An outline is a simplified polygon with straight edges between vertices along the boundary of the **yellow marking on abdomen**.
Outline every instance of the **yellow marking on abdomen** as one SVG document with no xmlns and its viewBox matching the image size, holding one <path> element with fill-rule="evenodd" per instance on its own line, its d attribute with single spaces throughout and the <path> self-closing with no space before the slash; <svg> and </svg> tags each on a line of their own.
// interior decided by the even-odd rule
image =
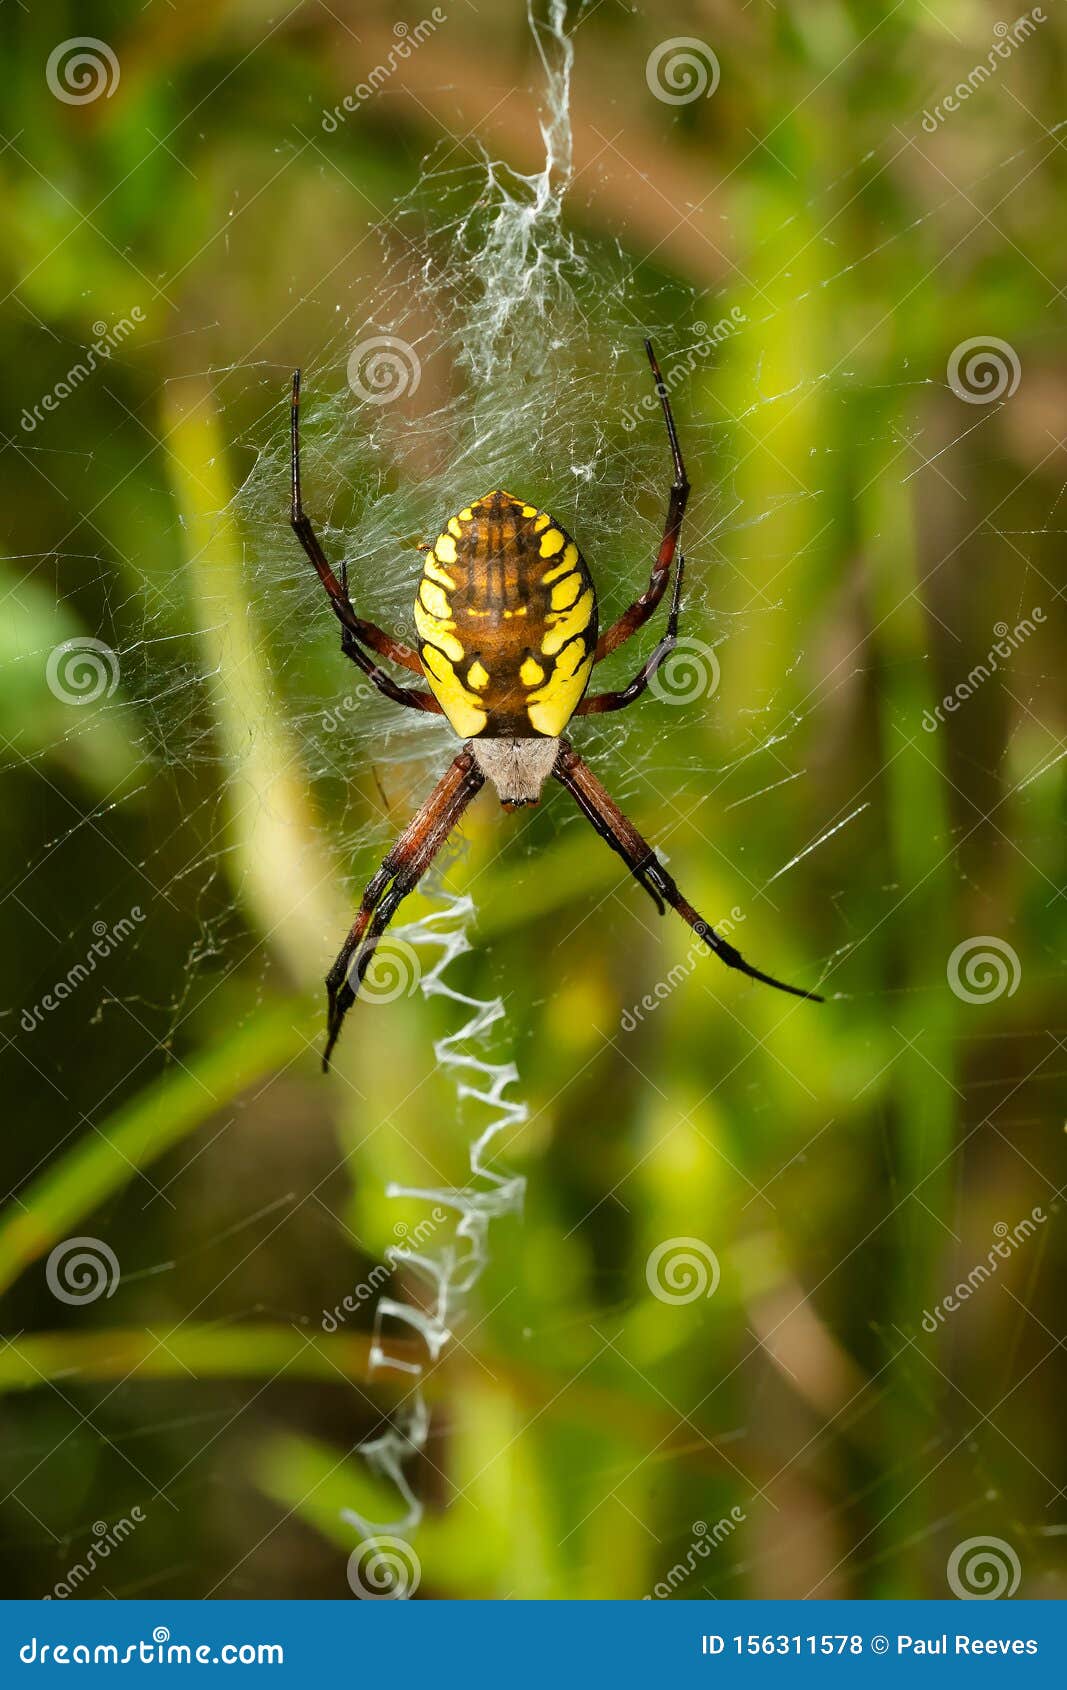
<svg viewBox="0 0 1067 1690">
<path fill-rule="evenodd" d="M 446 533 L 440 536 L 435 543 L 434 550 L 439 560 L 448 564 L 455 563 L 457 555 L 456 540 L 451 535 Z"/>
<path fill-rule="evenodd" d="M 527 705 L 529 721 L 538 733 L 554 737 L 562 732 L 578 704 L 587 683 L 593 663 L 593 653 L 589 653 L 571 675 L 564 674 L 558 665 L 539 694 L 531 695 Z M 576 641 L 574 649 L 579 656 L 583 648 Z"/>
<path fill-rule="evenodd" d="M 424 576 L 450 591 L 454 590 L 456 585 L 454 579 L 450 576 L 438 565 L 434 552 L 429 550 L 424 561 Z"/>
<path fill-rule="evenodd" d="M 531 656 L 527 656 L 520 667 L 519 674 L 521 682 L 525 687 L 530 688 L 540 685 L 545 677 L 545 672 L 541 665 Z"/>
<path fill-rule="evenodd" d="M 476 659 L 469 669 L 467 675 L 468 685 L 482 692 L 489 683 L 489 675 L 481 661 Z"/>
<path fill-rule="evenodd" d="M 555 674 L 565 680 L 571 679 L 577 672 L 587 655 L 587 648 L 584 641 L 577 639 L 570 642 L 561 653 L 556 665 Z"/>
<path fill-rule="evenodd" d="M 465 688 L 450 662 L 433 645 L 423 645 L 421 654 L 430 688 L 439 701 L 449 721 L 459 736 L 465 738 L 478 734 L 485 726 L 488 718 L 478 699 Z"/>
<path fill-rule="evenodd" d="M 419 598 L 430 615 L 445 623 L 451 622 L 451 607 L 449 599 L 441 586 L 436 584 L 430 579 L 424 578 L 420 585 Z"/>
<path fill-rule="evenodd" d="M 550 528 L 542 535 L 540 543 L 540 557 L 547 558 L 553 556 L 563 548 L 565 544 L 564 536 L 558 529 Z"/>
<path fill-rule="evenodd" d="M 455 625 L 452 621 L 443 621 L 431 615 L 426 609 L 420 598 L 416 598 L 414 609 L 414 618 L 417 630 L 422 639 L 439 648 L 454 662 L 461 660 L 464 654 L 463 645 L 453 632 Z"/>
<path fill-rule="evenodd" d="M 556 611 L 568 609 L 578 596 L 582 588 L 582 575 L 576 571 L 562 579 L 551 589 L 551 608 Z"/>
<path fill-rule="evenodd" d="M 553 656 L 573 637 L 587 627 L 594 611 L 595 597 L 593 589 L 590 585 L 571 608 L 549 619 L 551 624 L 542 639 L 541 650 L 544 655 Z"/>
<path fill-rule="evenodd" d="M 457 539 L 461 538 L 463 531 L 461 522 L 457 517 L 452 517 L 447 525 L 448 532 Z"/>
<path fill-rule="evenodd" d="M 578 549 L 574 543 L 570 542 L 565 548 L 560 562 L 550 569 L 545 571 L 542 576 L 542 582 L 547 585 L 551 583 L 575 567 L 578 563 Z"/>
</svg>

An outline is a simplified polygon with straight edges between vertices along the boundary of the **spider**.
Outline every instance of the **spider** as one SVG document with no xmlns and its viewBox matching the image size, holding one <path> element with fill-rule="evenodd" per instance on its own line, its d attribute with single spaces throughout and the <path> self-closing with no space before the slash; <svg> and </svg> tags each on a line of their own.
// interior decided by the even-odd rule
<svg viewBox="0 0 1067 1690">
<path fill-rule="evenodd" d="M 349 596 L 345 563 L 336 576 L 302 504 L 299 445 L 300 370 L 294 372 L 291 403 L 291 524 L 340 622 L 342 651 L 384 695 L 401 706 L 444 715 L 464 746 L 368 883 L 350 931 L 327 977 L 328 1017 L 324 1072 L 383 932 L 488 778 L 507 813 L 538 802 L 544 781 L 551 775 L 571 793 L 583 814 L 663 912 L 668 903 L 726 965 L 779 990 L 820 1003 L 820 995 L 784 983 L 750 965 L 688 902 L 653 850 L 619 808 L 562 733 L 571 717 L 620 710 L 638 699 L 677 640 L 685 557 L 678 557 L 665 634 L 627 687 L 585 695 L 592 669 L 650 620 L 667 588 L 690 488 L 668 396 L 650 340 L 644 346 L 664 416 L 674 468 L 662 540 L 645 590 L 599 638 L 596 588 L 576 544 L 549 513 L 498 488 L 459 510 L 426 553 L 414 609 L 418 651 L 358 615 Z M 373 660 L 371 651 L 423 678 L 430 690 L 403 686 Z"/>
</svg>

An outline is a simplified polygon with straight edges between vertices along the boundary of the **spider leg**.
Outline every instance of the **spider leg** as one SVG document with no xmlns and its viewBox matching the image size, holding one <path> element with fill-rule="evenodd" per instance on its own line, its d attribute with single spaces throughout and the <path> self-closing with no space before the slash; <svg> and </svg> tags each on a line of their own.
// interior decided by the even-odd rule
<svg viewBox="0 0 1067 1690">
<path fill-rule="evenodd" d="M 364 891 L 357 916 L 341 950 L 326 979 L 328 1002 L 328 1029 L 322 1069 L 326 1072 L 346 1014 L 352 1005 L 383 933 L 401 901 L 414 887 L 484 782 L 468 749 L 460 753 L 385 858 Z"/>
<path fill-rule="evenodd" d="M 600 661 L 641 627 L 654 612 L 665 590 L 679 537 L 690 488 L 679 444 L 668 394 L 650 339 L 644 344 L 663 411 L 674 465 L 674 479 L 670 491 L 662 541 L 651 571 L 648 586 L 610 628 L 600 635 L 596 652 L 596 663 Z"/>
<path fill-rule="evenodd" d="M 732 945 L 715 931 L 682 896 L 673 878 L 659 861 L 654 851 L 621 811 L 588 767 L 566 740 L 562 740 L 560 751 L 553 773 L 572 794 L 585 815 L 599 834 L 624 861 L 634 876 L 662 909 L 665 902 L 677 911 L 697 935 L 727 965 L 756 980 L 798 997 L 818 1002 L 824 1001 L 819 994 L 789 985 L 751 966 Z"/>
<path fill-rule="evenodd" d="M 575 714 L 584 715 L 619 710 L 634 702 L 646 689 L 652 677 L 677 641 L 680 602 L 685 563 L 684 557 L 680 556 L 676 573 L 666 633 L 638 673 L 624 689 L 585 696 L 578 705 Z"/>
<path fill-rule="evenodd" d="M 361 642 L 396 663 L 420 675 L 424 673 L 418 653 L 354 612 L 348 591 L 346 565 L 342 564 L 340 581 L 334 573 L 302 503 L 299 434 L 300 374 L 298 369 L 293 376 L 291 410 L 291 526 L 318 575 L 342 628 L 342 649 L 386 695 L 401 703 L 432 696 L 399 687 L 362 652 Z M 436 704 L 420 703 L 412 707 L 434 710 Z"/>
<path fill-rule="evenodd" d="M 401 686 L 369 658 L 345 622 L 341 623 L 341 648 L 343 653 L 359 667 L 380 692 L 393 701 L 406 707 L 439 714 L 443 713 L 442 708 L 435 696 L 429 692 Z"/>
</svg>

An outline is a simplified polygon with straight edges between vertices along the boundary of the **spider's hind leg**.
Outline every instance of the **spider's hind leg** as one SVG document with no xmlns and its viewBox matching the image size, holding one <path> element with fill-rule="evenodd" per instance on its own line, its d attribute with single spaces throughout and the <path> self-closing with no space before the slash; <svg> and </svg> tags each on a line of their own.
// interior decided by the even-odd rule
<svg viewBox="0 0 1067 1690">
<path fill-rule="evenodd" d="M 364 891 L 357 917 L 326 979 L 328 1002 L 327 1040 L 322 1067 L 326 1072 L 346 1014 L 354 1003 L 360 985 L 370 965 L 380 939 L 400 903 L 414 887 L 485 780 L 467 749 L 459 754 L 382 863 Z"/>
<path fill-rule="evenodd" d="M 635 878 L 660 906 L 666 903 L 676 910 L 703 942 L 728 966 L 786 993 L 817 1002 L 824 1001 L 819 994 L 792 986 L 755 968 L 683 898 L 677 885 L 652 848 L 614 802 L 589 768 L 568 743 L 563 739 L 554 771 L 555 777 L 571 792 L 582 811 L 598 833 L 623 860 Z"/>
</svg>

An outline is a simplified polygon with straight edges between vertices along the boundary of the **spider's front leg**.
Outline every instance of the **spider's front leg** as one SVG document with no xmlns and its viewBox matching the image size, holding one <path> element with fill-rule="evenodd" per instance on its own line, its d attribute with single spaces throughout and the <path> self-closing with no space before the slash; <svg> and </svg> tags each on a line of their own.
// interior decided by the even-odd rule
<svg viewBox="0 0 1067 1690">
<path fill-rule="evenodd" d="M 645 349 L 664 416 L 674 467 L 674 479 L 670 490 L 662 540 L 651 570 L 648 586 L 611 627 L 601 634 L 596 648 L 596 663 L 601 661 L 640 628 L 653 614 L 665 591 L 678 542 L 690 490 L 690 485 L 682 456 L 666 384 L 663 379 L 651 341 L 645 340 Z"/>
<path fill-rule="evenodd" d="M 293 376 L 291 407 L 291 526 L 320 579 L 340 624 L 342 650 L 367 676 L 380 691 L 394 702 L 413 708 L 439 713 L 441 708 L 432 694 L 401 686 L 372 661 L 363 647 L 367 646 L 396 663 L 420 675 L 424 673 L 420 658 L 414 650 L 356 614 L 349 595 L 345 567 L 339 580 L 330 565 L 302 501 L 299 426 L 300 402 L 300 373 L 298 369 Z"/>
<path fill-rule="evenodd" d="M 746 961 L 739 951 L 716 931 L 681 894 L 677 885 L 652 848 L 623 813 L 570 744 L 563 738 L 553 774 L 572 794 L 584 814 L 604 840 L 624 861 L 632 874 L 663 910 L 665 903 L 677 911 L 702 941 L 728 966 L 774 988 L 798 997 L 818 1002 L 824 1001 L 819 994 L 792 986 L 755 968 Z"/>
<path fill-rule="evenodd" d="M 353 1003 L 381 937 L 397 908 L 420 879 L 484 781 L 469 750 L 461 751 L 387 856 L 365 890 L 357 917 L 327 978 L 328 1012 L 327 1042 L 322 1066 L 326 1072 L 345 1017 Z"/>
<path fill-rule="evenodd" d="M 666 632 L 642 667 L 626 687 L 620 690 L 586 695 L 578 705 L 575 714 L 580 715 L 609 712 L 625 708 L 643 694 L 661 664 L 677 643 L 681 595 L 684 577 L 685 559 L 680 556 L 676 573 Z"/>
</svg>

